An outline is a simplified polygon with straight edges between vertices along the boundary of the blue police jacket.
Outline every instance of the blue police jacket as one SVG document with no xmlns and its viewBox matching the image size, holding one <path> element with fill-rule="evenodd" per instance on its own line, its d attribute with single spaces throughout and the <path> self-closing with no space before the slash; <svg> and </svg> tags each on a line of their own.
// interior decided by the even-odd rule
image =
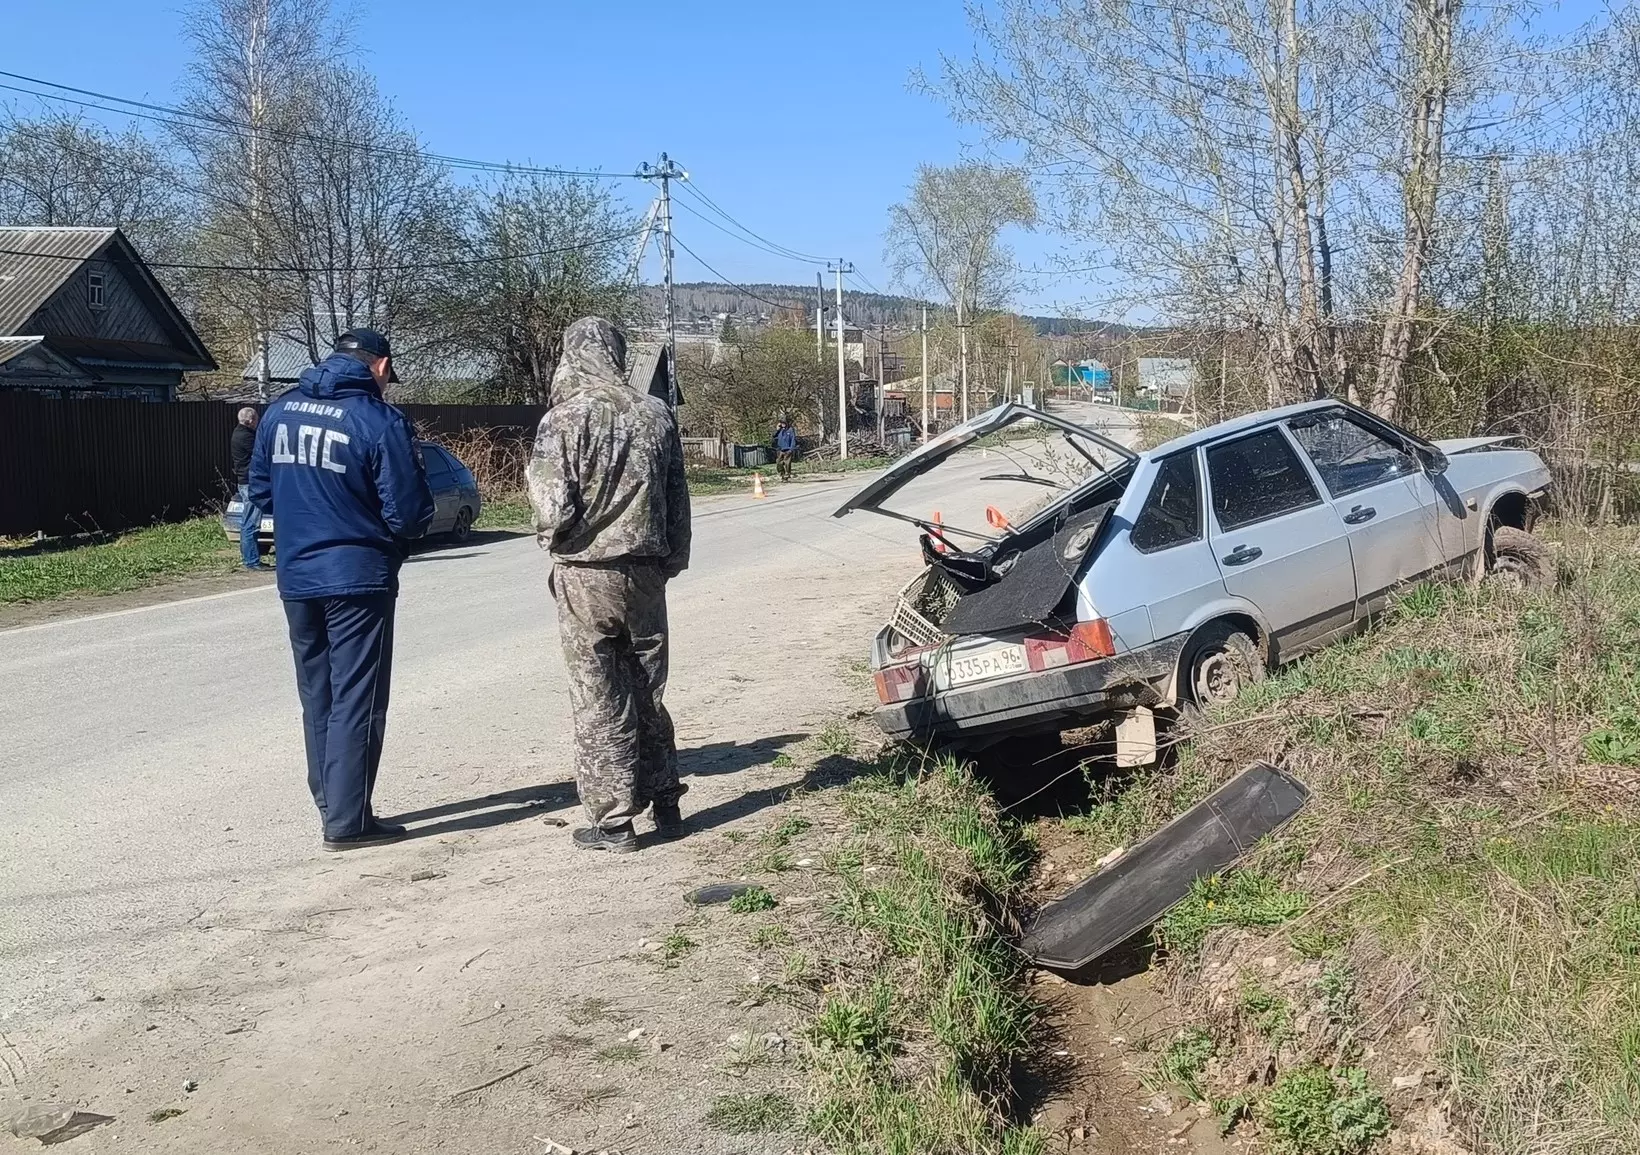
<svg viewBox="0 0 1640 1155">
<path fill-rule="evenodd" d="M 776 448 L 781 451 L 794 451 L 797 447 L 798 441 L 795 429 L 789 425 L 777 430 L 776 437 Z"/>
<path fill-rule="evenodd" d="M 384 401 L 369 368 L 351 355 L 335 354 L 301 374 L 299 385 L 270 404 L 258 428 L 249 474 L 249 500 L 273 516 L 279 592 L 287 600 L 397 592 L 399 570 L 412 539 L 424 533 L 434 514 L 434 501 L 409 423 L 401 412 Z"/>
</svg>

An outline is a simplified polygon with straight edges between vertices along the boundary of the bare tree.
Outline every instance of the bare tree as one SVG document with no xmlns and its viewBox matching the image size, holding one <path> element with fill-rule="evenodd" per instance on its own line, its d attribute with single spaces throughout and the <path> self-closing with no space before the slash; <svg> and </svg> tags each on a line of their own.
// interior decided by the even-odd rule
<svg viewBox="0 0 1640 1155">
<path fill-rule="evenodd" d="M 453 290 L 452 309 L 461 329 L 461 344 L 493 369 L 496 395 L 538 402 L 546 401 L 567 324 L 585 315 L 602 315 L 619 324 L 632 320 L 639 301 L 631 255 L 639 222 L 605 188 L 588 179 L 569 177 L 509 178 L 475 195 L 467 245 L 473 259 Z"/>
<path fill-rule="evenodd" d="M 907 200 L 889 208 L 890 221 L 886 236 L 888 260 L 898 281 L 941 296 L 956 309 L 959 334 L 959 371 L 963 420 L 968 418 L 967 341 L 968 325 L 979 308 L 997 307 L 1005 303 L 1017 281 L 1012 254 L 1000 237 L 1008 226 L 1033 227 L 1037 217 L 1035 200 L 1026 178 L 1016 169 L 966 163 L 947 168 L 922 164 Z"/>
</svg>

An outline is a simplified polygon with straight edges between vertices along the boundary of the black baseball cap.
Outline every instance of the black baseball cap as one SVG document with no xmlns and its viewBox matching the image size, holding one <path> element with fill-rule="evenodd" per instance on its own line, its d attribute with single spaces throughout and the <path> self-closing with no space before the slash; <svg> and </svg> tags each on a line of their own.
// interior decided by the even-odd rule
<svg viewBox="0 0 1640 1155">
<path fill-rule="evenodd" d="M 392 354 L 390 343 L 386 336 L 371 328 L 353 328 L 339 335 L 333 346 L 333 351 L 358 355 L 372 360 L 384 357 L 389 358 L 389 382 L 398 383 L 399 379 L 391 362 Z"/>
</svg>

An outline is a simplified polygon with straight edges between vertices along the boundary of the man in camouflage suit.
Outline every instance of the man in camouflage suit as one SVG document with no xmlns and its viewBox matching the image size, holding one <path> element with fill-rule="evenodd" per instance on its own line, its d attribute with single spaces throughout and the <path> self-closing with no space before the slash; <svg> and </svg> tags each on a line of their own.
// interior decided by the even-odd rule
<svg viewBox="0 0 1640 1155">
<path fill-rule="evenodd" d="M 673 725 L 661 699 L 667 678 L 668 636 L 665 583 L 688 566 L 691 532 L 690 509 L 676 419 L 666 403 L 627 385 L 624 337 L 606 320 L 590 316 L 570 324 L 551 386 L 551 407 L 541 421 L 527 473 L 539 541 L 556 563 L 548 583 L 558 606 L 560 639 L 568 672 L 575 733 L 575 766 L 579 795 L 592 826 L 572 833 L 577 847 L 624 852 L 638 849 L 632 819 L 652 804 L 657 833 L 669 838 L 683 833 L 679 800 L 686 787 L 679 782 Z"/>
</svg>

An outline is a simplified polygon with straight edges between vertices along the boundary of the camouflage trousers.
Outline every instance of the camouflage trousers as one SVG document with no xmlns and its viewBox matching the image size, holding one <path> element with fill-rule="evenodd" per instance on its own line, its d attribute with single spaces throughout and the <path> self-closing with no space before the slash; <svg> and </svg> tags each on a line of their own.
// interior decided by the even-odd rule
<svg viewBox="0 0 1640 1155">
<path fill-rule="evenodd" d="M 576 778 L 580 800 L 594 825 L 614 827 L 643 812 L 651 804 L 675 804 L 687 787 L 679 782 L 673 724 L 662 700 L 668 673 L 668 632 L 664 577 L 656 565 L 620 563 L 604 566 L 557 564 L 548 582 L 558 607 L 559 633 L 567 672 L 574 721 Z"/>
</svg>

